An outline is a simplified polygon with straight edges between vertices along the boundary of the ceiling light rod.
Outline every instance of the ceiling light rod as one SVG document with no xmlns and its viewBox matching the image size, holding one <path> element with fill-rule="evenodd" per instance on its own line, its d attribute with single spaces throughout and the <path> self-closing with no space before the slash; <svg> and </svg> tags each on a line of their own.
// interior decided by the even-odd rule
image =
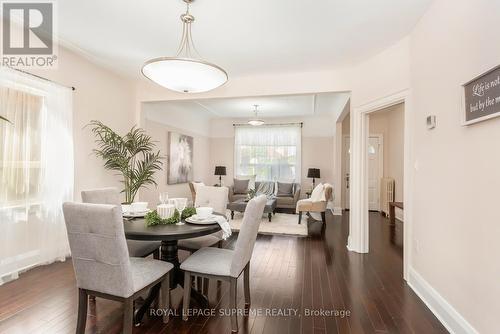
<svg viewBox="0 0 500 334">
<path fill-rule="evenodd" d="M 189 5 L 195 0 L 183 0 L 186 4 L 186 12 L 179 17 L 183 23 L 183 28 L 182 35 L 179 47 L 175 56 L 175 57 L 180 58 L 180 57 L 187 58 L 192 58 L 201 59 L 201 57 L 195 46 L 192 38 L 191 25 L 195 21 L 195 17 L 189 13 Z M 191 52 L 192 52 L 194 50 L 194 58 Z"/>
</svg>

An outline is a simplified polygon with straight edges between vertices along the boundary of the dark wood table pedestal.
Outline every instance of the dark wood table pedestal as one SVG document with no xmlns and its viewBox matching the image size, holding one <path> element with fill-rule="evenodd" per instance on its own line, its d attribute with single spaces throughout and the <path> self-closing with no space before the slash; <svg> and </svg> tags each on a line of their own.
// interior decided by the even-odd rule
<svg viewBox="0 0 500 334">
<path fill-rule="evenodd" d="M 171 240 L 167 241 L 162 241 L 161 245 L 160 260 L 172 263 L 174 266 L 170 273 L 170 289 L 172 290 L 179 286 L 184 287 L 184 273 L 180 268 L 180 264 L 178 254 L 177 240 Z M 149 293 L 143 304 L 136 313 L 135 318 L 135 322 L 136 326 L 140 325 L 144 316 L 154 301 L 157 297 L 161 287 L 159 285 L 152 288 Z M 191 291 L 191 299 L 190 304 L 193 305 L 193 302 L 201 308 L 207 308 L 209 304 L 207 297 L 197 290 L 193 289 Z"/>
<path fill-rule="evenodd" d="M 148 240 L 153 241 L 161 240 L 161 251 L 160 259 L 172 263 L 174 266 L 170 273 L 170 285 L 171 289 L 184 285 L 184 273 L 180 268 L 180 264 L 178 256 L 178 240 L 197 237 L 214 233 L 220 230 L 219 224 L 201 225 L 184 224 L 182 225 L 162 225 L 146 227 L 144 219 L 135 219 L 134 221 L 124 221 L 124 231 L 127 239 L 136 240 Z M 160 286 L 155 286 L 150 291 L 142 306 L 137 311 L 135 317 L 135 324 L 139 325 L 142 319 L 159 293 Z M 191 298 L 194 303 L 202 308 L 208 307 L 208 299 L 199 291 L 191 289 Z"/>
</svg>

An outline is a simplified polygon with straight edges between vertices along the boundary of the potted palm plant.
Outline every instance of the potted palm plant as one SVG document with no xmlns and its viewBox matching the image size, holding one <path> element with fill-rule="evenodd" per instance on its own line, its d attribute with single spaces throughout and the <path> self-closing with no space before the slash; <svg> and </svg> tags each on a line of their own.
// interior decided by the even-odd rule
<svg viewBox="0 0 500 334">
<path fill-rule="evenodd" d="M 93 150 L 94 154 L 104 160 L 104 167 L 109 170 L 116 171 L 122 177 L 123 189 L 122 191 L 125 195 L 125 204 L 132 203 L 139 189 L 146 186 L 151 185 L 157 186 L 154 176 L 155 172 L 162 169 L 163 162 L 159 151 L 155 151 L 155 145 L 150 136 L 147 135 L 144 130 L 134 126 L 130 131 L 123 136 L 121 136 L 100 121 L 92 120 L 89 125 L 96 139 L 97 148 Z"/>
<path fill-rule="evenodd" d="M 6 118 L 0 115 L 0 120 L 2 120 L 10 123 L 10 121 Z"/>
</svg>

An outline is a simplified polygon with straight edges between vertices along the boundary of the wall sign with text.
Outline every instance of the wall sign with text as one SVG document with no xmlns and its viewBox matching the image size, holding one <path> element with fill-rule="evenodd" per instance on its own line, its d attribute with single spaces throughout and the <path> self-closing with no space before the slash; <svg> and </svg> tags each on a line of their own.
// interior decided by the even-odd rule
<svg viewBox="0 0 500 334">
<path fill-rule="evenodd" d="M 500 66 L 498 66 L 482 74 L 463 85 L 464 99 L 464 125 L 467 125 L 486 120 L 491 118 L 500 116 Z"/>
</svg>

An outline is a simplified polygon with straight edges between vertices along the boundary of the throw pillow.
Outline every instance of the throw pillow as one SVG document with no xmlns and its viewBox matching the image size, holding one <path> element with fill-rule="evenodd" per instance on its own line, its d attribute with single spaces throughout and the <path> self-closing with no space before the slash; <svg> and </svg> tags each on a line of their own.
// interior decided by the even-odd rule
<svg viewBox="0 0 500 334">
<path fill-rule="evenodd" d="M 234 181 L 234 191 L 233 189 L 234 194 L 245 194 L 248 192 L 249 180 L 240 180 L 235 178 Z"/>
<path fill-rule="evenodd" d="M 293 192 L 294 184 L 292 183 L 287 183 L 277 182 L 277 191 L 276 196 L 279 197 L 293 197 Z"/>
<path fill-rule="evenodd" d="M 255 185 L 256 175 L 236 175 L 236 177 L 235 178 L 239 180 L 249 180 L 248 189 L 246 190 L 254 190 L 256 189 Z"/>
<path fill-rule="evenodd" d="M 311 194 L 310 200 L 313 202 L 325 201 L 324 187 L 325 186 L 321 183 L 314 188 Z"/>
<path fill-rule="evenodd" d="M 285 183 L 294 183 L 295 181 L 295 179 L 291 178 L 280 178 L 279 180 L 275 180 L 274 183 L 274 195 L 277 196 L 278 188 L 278 182 Z"/>
</svg>

